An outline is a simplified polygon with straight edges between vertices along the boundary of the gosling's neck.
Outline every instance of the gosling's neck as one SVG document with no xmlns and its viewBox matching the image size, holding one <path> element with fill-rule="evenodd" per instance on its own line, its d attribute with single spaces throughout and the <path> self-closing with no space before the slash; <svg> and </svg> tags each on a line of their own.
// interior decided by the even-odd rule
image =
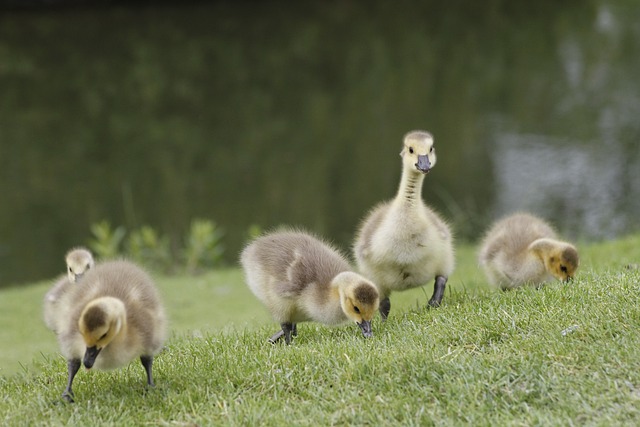
<svg viewBox="0 0 640 427">
<path fill-rule="evenodd" d="M 335 276 L 333 278 L 330 283 L 330 287 L 332 295 L 337 297 L 337 299 L 341 297 L 344 291 L 344 287 L 346 282 L 346 278 L 348 278 L 351 273 L 347 271 L 342 271 L 344 272 L 339 273 Z"/>
<path fill-rule="evenodd" d="M 117 325 L 117 331 L 110 342 L 114 342 L 120 341 L 127 336 L 128 325 L 127 320 L 127 311 L 125 305 L 120 299 L 112 297 L 104 297 L 100 299 L 103 302 L 105 311 L 115 322 L 111 325 Z"/>
<path fill-rule="evenodd" d="M 414 170 L 404 168 L 397 195 L 395 201 L 402 206 L 411 207 L 419 206 L 421 202 L 421 197 L 424 175 Z"/>
</svg>

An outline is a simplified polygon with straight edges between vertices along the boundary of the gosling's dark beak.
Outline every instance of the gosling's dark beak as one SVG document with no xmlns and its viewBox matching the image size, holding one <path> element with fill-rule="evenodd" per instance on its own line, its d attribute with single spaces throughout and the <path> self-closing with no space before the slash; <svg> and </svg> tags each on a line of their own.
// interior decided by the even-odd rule
<svg viewBox="0 0 640 427">
<path fill-rule="evenodd" d="M 83 362 L 85 368 L 90 369 L 94 365 L 96 357 L 97 357 L 101 350 L 102 349 L 99 349 L 95 346 L 91 347 L 87 347 L 84 357 Z"/>
<path fill-rule="evenodd" d="M 363 320 L 361 323 L 357 323 L 365 337 L 371 337 L 373 336 L 371 328 L 371 321 L 367 321 Z"/>
<path fill-rule="evenodd" d="M 74 282 L 76 282 L 77 283 L 82 277 L 84 273 L 79 273 L 74 275 Z"/>
<path fill-rule="evenodd" d="M 571 276 L 567 276 L 567 277 L 564 282 L 567 283 L 571 283 L 573 281 L 573 277 Z"/>
<path fill-rule="evenodd" d="M 431 167 L 431 164 L 427 155 L 418 155 L 418 161 L 415 165 L 415 166 L 420 172 L 424 173 L 428 173 Z"/>
</svg>

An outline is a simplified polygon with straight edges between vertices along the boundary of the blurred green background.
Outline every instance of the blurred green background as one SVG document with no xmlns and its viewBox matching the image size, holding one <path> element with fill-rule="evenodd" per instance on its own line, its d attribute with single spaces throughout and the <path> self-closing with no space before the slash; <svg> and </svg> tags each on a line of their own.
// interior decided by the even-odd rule
<svg viewBox="0 0 640 427">
<path fill-rule="evenodd" d="M 148 225 L 179 247 L 194 218 L 212 218 L 223 231 L 223 262 L 233 266 L 251 228 L 266 229 L 282 224 L 301 226 L 327 237 L 346 251 L 361 218 L 376 202 L 393 196 L 399 181 L 401 136 L 411 129 L 426 129 L 434 133 L 439 162 L 425 182 L 424 198 L 450 221 L 460 241 L 474 241 L 495 217 L 516 209 L 528 209 L 550 219 L 569 239 L 608 239 L 638 229 L 640 213 L 640 7 L 636 0 L 538 1 L 377 1 L 171 2 L 28 2 L 32 7 L 16 7 L 17 2 L 3 3 L 0 25 L 0 287 L 48 278 L 63 271 L 66 249 L 89 242 L 92 225 L 104 220 L 129 230 Z"/>
</svg>

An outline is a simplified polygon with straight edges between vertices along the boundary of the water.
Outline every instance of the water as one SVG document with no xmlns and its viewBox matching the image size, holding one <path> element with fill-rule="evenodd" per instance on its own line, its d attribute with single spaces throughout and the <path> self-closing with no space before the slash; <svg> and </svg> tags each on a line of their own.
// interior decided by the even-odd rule
<svg viewBox="0 0 640 427">
<path fill-rule="evenodd" d="M 63 255 L 69 247 L 88 242 L 90 225 L 104 219 L 131 230 L 147 224 L 169 236 L 177 248 L 192 218 L 213 218 L 225 229 L 226 261 L 234 264 L 252 223 L 267 229 L 283 223 L 309 228 L 348 250 L 358 222 L 376 202 L 393 197 L 399 180 L 401 137 L 411 129 L 429 129 L 435 136 L 439 162 L 425 182 L 423 197 L 451 221 L 459 240 L 475 240 L 493 219 L 512 210 L 528 209 L 551 220 L 567 238 L 609 239 L 637 229 L 640 210 L 640 82 L 640 8 L 635 1 L 541 2 L 516 4 L 492 0 L 480 4 L 427 2 L 355 2 L 288 4 L 235 3 L 189 4 L 180 6 L 41 9 L 2 13 L 0 23 L 0 286 L 51 277 L 63 270 Z"/>
<path fill-rule="evenodd" d="M 499 215 L 521 209 L 539 212 L 553 217 L 557 226 L 571 235 L 587 238 L 610 238 L 620 235 L 637 226 L 638 188 L 640 165 L 636 158 L 634 162 L 628 161 L 627 153 L 618 145 L 581 144 L 577 141 L 557 140 L 547 136 L 506 134 L 497 139 L 495 148 L 499 154 L 495 166 L 497 198 L 493 208 Z"/>
</svg>

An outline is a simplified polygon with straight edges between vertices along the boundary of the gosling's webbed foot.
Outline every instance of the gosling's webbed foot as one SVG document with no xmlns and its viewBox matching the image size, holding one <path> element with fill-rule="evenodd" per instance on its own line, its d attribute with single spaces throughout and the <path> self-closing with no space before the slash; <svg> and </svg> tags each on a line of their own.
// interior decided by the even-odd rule
<svg viewBox="0 0 640 427">
<path fill-rule="evenodd" d="M 284 336 L 284 332 L 281 330 L 280 330 L 274 334 L 268 339 L 269 343 L 274 344 L 275 344 Z"/>
<path fill-rule="evenodd" d="M 388 297 L 381 300 L 379 306 L 379 312 L 381 316 L 382 321 L 385 322 L 389 314 L 391 306 L 390 300 Z"/>
<path fill-rule="evenodd" d="M 74 392 L 65 390 L 62 395 L 62 399 L 68 402 L 69 403 L 74 403 L 73 393 Z"/>
<path fill-rule="evenodd" d="M 431 298 L 427 304 L 431 307 L 436 308 L 440 306 L 443 298 L 448 278 L 444 276 L 436 276 L 434 284 L 434 292 Z"/>
</svg>

